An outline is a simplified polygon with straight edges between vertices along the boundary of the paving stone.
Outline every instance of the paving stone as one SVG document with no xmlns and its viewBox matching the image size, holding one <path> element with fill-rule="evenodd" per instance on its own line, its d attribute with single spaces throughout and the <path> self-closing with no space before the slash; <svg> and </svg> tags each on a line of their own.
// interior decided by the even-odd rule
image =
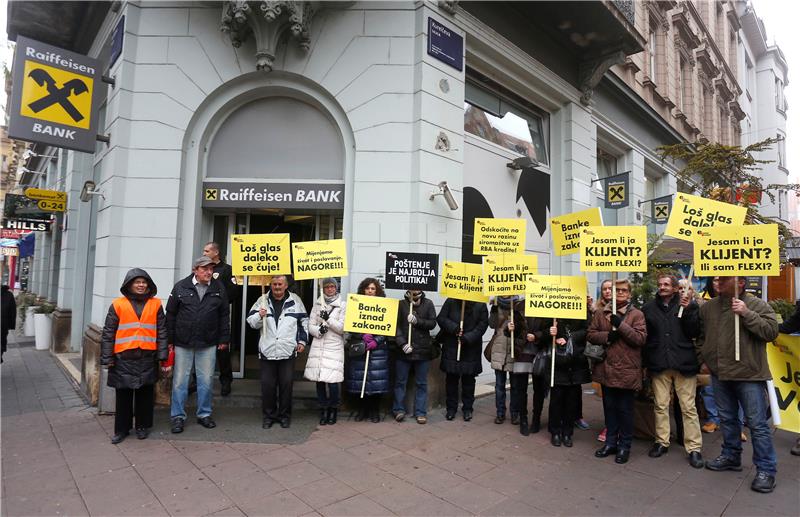
<svg viewBox="0 0 800 517">
<path fill-rule="evenodd" d="M 80 492 L 91 514 L 98 515 L 109 513 L 121 515 L 167 515 L 166 511 L 150 489 L 135 470 L 131 467 L 78 480 Z"/>
<path fill-rule="evenodd" d="M 166 477 L 170 477 L 188 472 L 201 473 L 200 469 L 180 454 L 168 455 L 161 459 L 157 459 L 143 462 L 132 462 L 134 467 L 139 473 L 148 483 L 156 481 Z"/>
<path fill-rule="evenodd" d="M 17 475 L 3 475 L 3 484 L 8 492 L 14 494 L 20 494 L 24 493 L 35 494 L 43 492 L 56 492 L 76 487 L 71 471 L 67 466 L 62 464 L 58 466 L 53 466 L 45 470 L 40 470 L 24 473 Z"/>
<path fill-rule="evenodd" d="M 174 442 L 173 444 L 177 450 L 183 454 L 186 458 L 197 466 L 201 468 L 225 461 L 242 458 L 240 454 L 223 443 L 205 442 Z"/>
<path fill-rule="evenodd" d="M 209 517 L 245 517 L 245 515 L 237 506 L 233 506 L 207 515 Z"/>
<path fill-rule="evenodd" d="M 328 477 L 328 474 L 311 463 L 307 461 L 296 463 L 268 471 L 268 474 L 288 489 L 296 488 L 315 481 Z"/>
<path fill-rule="evenodd" d="M 507 498 L 504 495 L 498 492 L 481 486 L 471 481 L 466 481 L 464 483 L 437 493 L 439 497 L 472 513 L 479 513 Z"/>
<path fill-rule="evenodd" d="M 161 503 L 171 515 L 204 515 L 218 511 L 233 505 L 232 501 L 211 481 L 199 471 L 191 471 L 163 478 L 156 481 L 147 481 L 150 488 L 156 495 Z"/>
<path fill-rule="evenodd" d="M 230 460 L 216 463 L 212 465 L 203 468 L 202 470 L 212 481 L 218 485 L 225 484 L 229 484 L 239 478 L 253 475 L 262 471 L 258 467 L 251 462 L 243 458 Z"/>
<path fill-rule="evenodd" d="M 314 510 L 287 489 L 277 493 L 266 495 L 250 502 L 244 502 L 237 505 L 246 515 L 273 516 L 295 516 L 304 515 Z"/>
<path fill-rule="evenodd" d="M 401 478 L 413 483 L 417 486 L 438 495 L 442 491 L 452 488 L 464 482 L 466 479 L 447 470 L 431 465 L 408 475 L 397 475 Z"/>
<path fill-rule="evenodd" d="M 292 490 L 295 495 L 313 508 L 321 508 L 356 495 L 358 492 L 351 487 L 332 477 L 327 477 Z"/>
<path fill-rule="evenodd" d="M 250 501 L 269 495 L 283 491 L 285 488 L 278 482 L 267 474 L 260 471 L 248 475 L 218 484 L 220 488 L 235 504 L 241 508 Z"/>
<path fill-rule="evenodd" d="M 53 492 L 16 494 L 10 493 L 3 498 L 3 515 L 29 516 L 50 515 L 88 516 L 89 513 L 76 487 Z"/>
<path fill-rule="evenodd" d="M 379 486 L 363 493 L 371 499 L 395 513 L 401 512 L 404 509 L 415 505 L 415 503 L 422 502 L 426 500 L 431 501 L 435 498 L 428 492 L 400 479 L 394 478 Z"/>
<path fill-rule="evenodd" d="M 406 508 L 402 512 L 398 512 L 398 515 L 427 517 L 434 516 L 440 517 L 461 516 L 465 515 L 464 509 L 439 498 L 434 498 L 434 501 L 423 501 Z"/>
<path fill-rule="evenodd" d="M 304 458 L 286 448 L 281 448 L 256 455 L 247 457 L 247 459 L 255 464 L 265 471 L 304 461 Z"/>
<path fill-rule="evenodd" d="M 398 450 L 377 442 L 370 443 L 353 447 L 346 450 L 357 458 L 370 463 L 376 463 L 392 456 L 400 454 Z"/>
<path fill-rule="evenodd" d="M 312 458 L 320 455 L 327 454 L 339 447 L 331 441 L 324 438 L 314 437 L 304 443 L 287 446 L 287 449 L 299 455 L 304 458 Z"/>
<path fill-rule="evenodd" d="M 482 474 L 495 468 L 494 464 L 486 462 L 463 453 L 459 453 L 452 459 L 441 463 L 440 467 L 444 469 L 452 472 L 467 479 L 472 479 Z"/>
<path fill-rule="evenodd" d="M 320 514 L 327 517 L 366 516 L 371 516 L 394 515 L 391 511 L 364 495 L 360 494 L 324 507 L 318 510 Z"/>
<path fill-rule="evenodd" d="M 505 499 L 481 512 L 481 515 L 492 516 L 509 516 L 507 517 L 523 516 L 548 515 L 545 511 L 531 506 L 521 501 L 512 499 Z M 579 512 L 573 515 L 581 515 Z"/>
</svg>

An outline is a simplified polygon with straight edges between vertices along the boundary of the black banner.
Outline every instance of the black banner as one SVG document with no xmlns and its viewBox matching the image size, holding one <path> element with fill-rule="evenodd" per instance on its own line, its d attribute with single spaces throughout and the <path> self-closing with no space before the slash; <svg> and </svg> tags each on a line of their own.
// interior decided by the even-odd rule
<svg viewBox="0 0 800 517">
<path fill-rule="evenodd" d="M 629 206 L 629 179 L 630 173 L 627 172 L 603 179 L 605 182 L 605 208 L 610 209 L 617 209 Z"/>
<path fill-rule="evenodd" d="M 438 291 L 438 271 L 439 255 L 422 253 L 386 252 L 386 275 L 385 288 L 390 289 L 417 290 L 434 292 Z"/>
<path fill-rule="evenodd" d="M 668 221 L 672 206 L 672 195 L 662 196 L 662 197 L 653 199 L 651 202 L 651 218 L 654 223 L 659 224 L 666 224 Z"/>
</svg>

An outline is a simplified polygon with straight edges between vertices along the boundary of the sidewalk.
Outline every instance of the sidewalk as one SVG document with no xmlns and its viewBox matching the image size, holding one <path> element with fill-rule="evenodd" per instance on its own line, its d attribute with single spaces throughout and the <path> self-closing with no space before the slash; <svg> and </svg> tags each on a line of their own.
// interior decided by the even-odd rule
<svg viewBox="0 0 800 517">
<path fill-rule="evenodd" d="M 493 397 L 480 399 L 473 422 L 446 421 L 438 410 L 424 427 L 411 420 L 398 424 L 388 418 L 379 424 L 352 422 L 345 415 L 338 425 L 316 429 L 314 413 L 296 414 L 291 429 L 261 430 L 259 414 L 233 408 L 214 414 L 220 427 L 209 433 L 190 419 L 184 435 L 166 433 L 165 411 L 157 412 L 158 424 L 151 439 L 140 441 L 131 436 L 117 447 L 109 443 L 114 417 L 100 416 L 83 402 L 51 355 L 11 336 L 2 372 L 2 515 L 397 515 L 771 515 L 797 515 L 800 499 L 800 458 L 788 455 L 794 436 L 778 430 L 775 440 L 779 458 L 778 488 L 772 495 L 756 494 L 748 488 L 753 475 L 750 444 L 745 444 L 744 471 L 717 473 L 689 468 L 679 447 L 673 444 L 670 454 L 657 460 L 646 457 L 649 442 L 636 441 L 629 464 L 622 466 L 593 457 L 596 431 L 601 425 L 599 400 L 590 395 L 584 398 L 585 413 L 595 430 L 576 431 L 573 449 L 551 447 L 546 432 L 523 438 L 511 424 L 493 425 Z M 718 454 L 720 434 L 704 435 L 706 458 Z"/>
</svg>

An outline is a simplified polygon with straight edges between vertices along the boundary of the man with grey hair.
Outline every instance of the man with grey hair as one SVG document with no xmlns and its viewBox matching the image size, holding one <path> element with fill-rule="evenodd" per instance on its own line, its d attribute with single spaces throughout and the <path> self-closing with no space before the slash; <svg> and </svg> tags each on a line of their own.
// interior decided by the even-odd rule
<svg viewBox="0 0 800 517">
<path fill-rule="evenodd" d="M 229 308 L 226 292 L 221 283 L 213 278 L 213 260 L 203 255 L 193 263 L 193 273 L 175 284 L 170 294 L 166 308 L 166 319 L 169 348 L 174 350 L 175 357 L 171 405 L 171 432 L 182 433 L 186 419 L 185 404 L 188 394 L 188 382 L 193 365 L 197 376 L 197 422 L 208 429 L 217 426 L 211 417 L 212 385 L 217 349 L 228 347 L 230 341 Z"/>
</svg>

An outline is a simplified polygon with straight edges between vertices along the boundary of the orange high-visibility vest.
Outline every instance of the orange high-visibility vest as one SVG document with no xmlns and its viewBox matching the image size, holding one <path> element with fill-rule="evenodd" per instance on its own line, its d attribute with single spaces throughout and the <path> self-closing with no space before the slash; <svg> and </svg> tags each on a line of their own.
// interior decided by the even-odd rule
<svg viewBox="0 0 800 517">
<path fill-rule="evenodd" d="M 150 298 L 146 303 L 140 318 L 136 314 L 132 304 L 126 297 L 121 297 L 114 300 L 113 305 L 119 320 L 119 325 L 115 337 L 114 354 L 120 353 L 126 350 L 137 348 L 145 350 L 157 350 L 157 318 L 162 305 L 158 298 Z"/>
</svg>

